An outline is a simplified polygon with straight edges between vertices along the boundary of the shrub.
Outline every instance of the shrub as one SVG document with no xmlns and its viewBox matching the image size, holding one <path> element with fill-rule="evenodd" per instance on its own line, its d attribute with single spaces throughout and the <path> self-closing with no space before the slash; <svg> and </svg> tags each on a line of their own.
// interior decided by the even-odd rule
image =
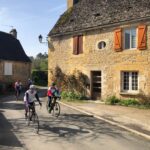
<svg viewBox="0 0 150 150">
<path fill-rule="evenodd" d="M 42 86 L 47 86 L 48 80 L 48 72 L 46 71 L 34 71 L 36 70 L 32 71 L 32 78 L 34 82 L 34 84 Z"/>
<path fill-rule="evenodd" d="M 14 87 L 12 82 L 9 82 L 5 83 L 1 83 L 0 86 L 0 93 L 1 95 L 9 92 L 13 92 L 14 91 Z"/>
<path fill-rule="evenodd" d="M 129 106 L 135 106 L 141 104 L 135 99 L 124 99 L 119 102 L 120 105 Z"/>
<path fill-rule="evenodd" d="M 106 104 L 114 105 L 120 102 L 120 99 L 116 98 L 116 96 L 110 96 L 112 97 L 108 97 L 106 100 Z"/>
<path fill-rule="evenodd" d="M 50 78 L 51 81 L 55 81 L 58 87 L 61 87 L 62 90 L 71 92 L 69 96 L 68 92 L 67 93 L 68 97 L 75 97 L 75 99 L 80 99 L 77 97 L 83 97 L 82 94 L 83 95 L 88 95 L 87 94 L 87 86 L 89 83 L 90 82 L 88 76 L 84 74 L 78 70 L 75 69 L 72 74 L 67 74 L 63 72 L 62 71 L 60 67 L 58 66 L 56 66 L 54 70 L 50 70 L 51 77 Z M 84 97 L 84 98 L 86 97 L 84 96 Z"/>
<path fill-rule="evenodd" d="M 66 91 L 63 91 L 61 94 L 62 99 L 73 100 L 79 100 L 88 99 L 86 97 L 78 93 Z"/>
<path fill-rule="evenodd" d="M 138 95 L 140 104 L 143 105 L 150 105 L 150 95 L 145 95 L 143 91 L 140 91 L 140 94 Z"/>
<path fill-rule="evenodd" d="M 9 91 L 14 91 L 13 83 L 9 82 L 11 83 L 6 83 L 6 89 Z"/>
</svg>

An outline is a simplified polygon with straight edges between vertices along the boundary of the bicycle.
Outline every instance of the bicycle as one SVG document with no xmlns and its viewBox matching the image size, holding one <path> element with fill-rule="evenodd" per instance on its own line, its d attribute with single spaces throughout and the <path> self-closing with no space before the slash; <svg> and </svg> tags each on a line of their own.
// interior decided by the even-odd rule
<svg viewBox="0 0 150 150">
<path fill-rule="evenodd" d="M 52 113 L 53 116 L 58 117 L 60 114 L 60 106 L 58 100 L 59 99 L 60 101 L 60 97 L 52 97 L 51 99 L 51 103 L 49 108 L 49 100 L 47 100 L 46 107 L 46 108 L 48 112 L 48 113 Z"/>
<path fill-rule="evenodd" d="M 37 134 L 39 133 L 39 121 L 38 116 L 35 109 L 35 103 L 32 104 L 34 105 L 29 105 L 28 108 L 28 112 L 29 110 L 28 114 L 29 113 L 27 117 L 26 116 L 27 122 L 28 127 L 30 124 L 34 127 L 34 128 Z"/>
</svg>

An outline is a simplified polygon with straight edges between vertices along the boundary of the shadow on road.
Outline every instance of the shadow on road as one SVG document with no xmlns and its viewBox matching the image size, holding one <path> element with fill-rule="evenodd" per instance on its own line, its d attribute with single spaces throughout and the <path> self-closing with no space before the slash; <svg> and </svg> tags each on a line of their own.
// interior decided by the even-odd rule
<svg viewBox="0 0 150 150">
<path fill-rule="evenodd" d="M 31 138 L 31 139 L 39 136 L 39 138 L 43 138 L 45 143 L 46 142 L 50 142 L 48 141 L 54 142 L 59 144 L 61 140 L 66 140 L 64 141 L 70 142 L 79 140 L 89 141 L 94 143 L 94 142 L 98 140 L 96 139 L 105 140 L 107 136 L 110 139 L 123 139 L 124 142 L 130 142 L 131 139 L 127 136 L 129 133 L 122 129 L 108 123 L 102 120 L 94 118 L 93 115 L 86 115 L 68 108 L 63 107 L 61 115 L 57 118 L 52 116 L 51 114 L 45 113 L 47 111 L 37 111 L 38 115 L 39 115 L 40 127 L 39 135 L 36 134 L 31 126 L 27 126 L 24 116 L 24 111 L 19 111 L 24 109 L 24 105 L 22 100 L 22 103 L 14 101 L 14 100 L 11 95 L 10 97 L 5 98 L 1 101 L 0 99 L 0 145 L 12 146 L 17 147 L 23 147 L 22 145 L 14 134 L 15 133 L 16 135 L 20 135 L 21 139 L 25 139 L 29 137 Z M 17 112 L 23 112 L 21 117 L 19 118 L 6 120 L 2 113 L 3 111 L 7 111 L 8 109 L 11 110 L 20 110 Z"/>
<path fill-rule="evenodd" d="M 2 113 L 0 113 L 0 145 L 6 146 L 17 147 L 23 147 L 21 143 L 20 142 L 12 131 L 13 130 L 13 126 L 9 123 Z"/>
<path fill-rule="evenodd" d="M 68 141 L 75 139 L 75 138 L 80 139 L 87 139 L 91 141 L 101 137 L 102 138 L 105 136 L 107 136 L 115 138 L 122 138 L 127 139 L 124 136 L 123 132 L 125 132 L 124 130 L 120 129 L 118 129 L 118 127 L 111 125 L 101 120 L 95 119 L 92 115 L 76 114 L 60 114 L 62 115 L 58 118 L 57 119 L 52 117 L 40 117 L 40 135 L 47 137 L 47 140 L 49 137 L 53 137 L 53 140 L 58 141 L 60 137 L 65 139 Z"/>
<path fill-rule="evenodd" d="M 2 103 L 0 103 L 0 109 L 4 109 L 15 110 L 23 110 L 24 108 L 24 104 L 23 103 L 21 104 L 17 103 L 13 102 L 15 103 L 9 103 L 5 102 L 7 103 L 4 102 Z"/>
</svg>

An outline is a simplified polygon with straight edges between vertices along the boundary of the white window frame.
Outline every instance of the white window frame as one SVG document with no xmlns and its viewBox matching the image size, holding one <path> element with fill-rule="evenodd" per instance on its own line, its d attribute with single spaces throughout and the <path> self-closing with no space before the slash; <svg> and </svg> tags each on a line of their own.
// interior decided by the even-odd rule
<svg viewBox="0 0 150 150">
<path fill-rule="evenodd" d="M 122 71 L 121 74 L 121 91 L 125 93 L 138 93 L 139 91 L 139 72 L 137 71 Z M 132 73 L 135 72 L 137 73 L 137 90 L 132 90 Z M 129 73 L 129 90 L 125 90 L 124 87 L 124 73 L 127 72 Z"/>
<path fill-rule="evenodd" d="M 137 47 L 137 28 L 136 27 L 133 27 L 129 28 L 125 28 L 123 33 L 124 35 L 123 34 L 124 39 L 124 43 L 123 41 L 124 45 L 124 50 L 135 50 Z M 129 48 L 126 48 L 125 37 L 125 31 L 126 31 L 129 30 L 130 32 L 130 44 Z M 136 33 L 135 38 L 136 42 L 135 40 L 135 47 L 133 49 L 131 46 L 132 41 L 131 34 L 131 30 L 132 30 L 135 29 Z"/>
<path fill-rule="evenodd" d="M 12 63 L 6 62 L 4 64 L 4 75 L 12 75 Z"/>
</svg>

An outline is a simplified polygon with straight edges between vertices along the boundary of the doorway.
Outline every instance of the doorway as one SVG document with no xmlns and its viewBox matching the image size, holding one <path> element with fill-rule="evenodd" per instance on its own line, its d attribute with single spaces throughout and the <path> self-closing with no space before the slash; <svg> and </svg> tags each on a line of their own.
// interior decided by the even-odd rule
<svg viewBox="0 0 150 150">
<path fill-rule="evenodd" d="M 101 71 L 91 71 L 91 98 L 94 100 L 100 99 L 101 97 L 101 78 L 102 74 L 101 76 Z"/>
</svg>

